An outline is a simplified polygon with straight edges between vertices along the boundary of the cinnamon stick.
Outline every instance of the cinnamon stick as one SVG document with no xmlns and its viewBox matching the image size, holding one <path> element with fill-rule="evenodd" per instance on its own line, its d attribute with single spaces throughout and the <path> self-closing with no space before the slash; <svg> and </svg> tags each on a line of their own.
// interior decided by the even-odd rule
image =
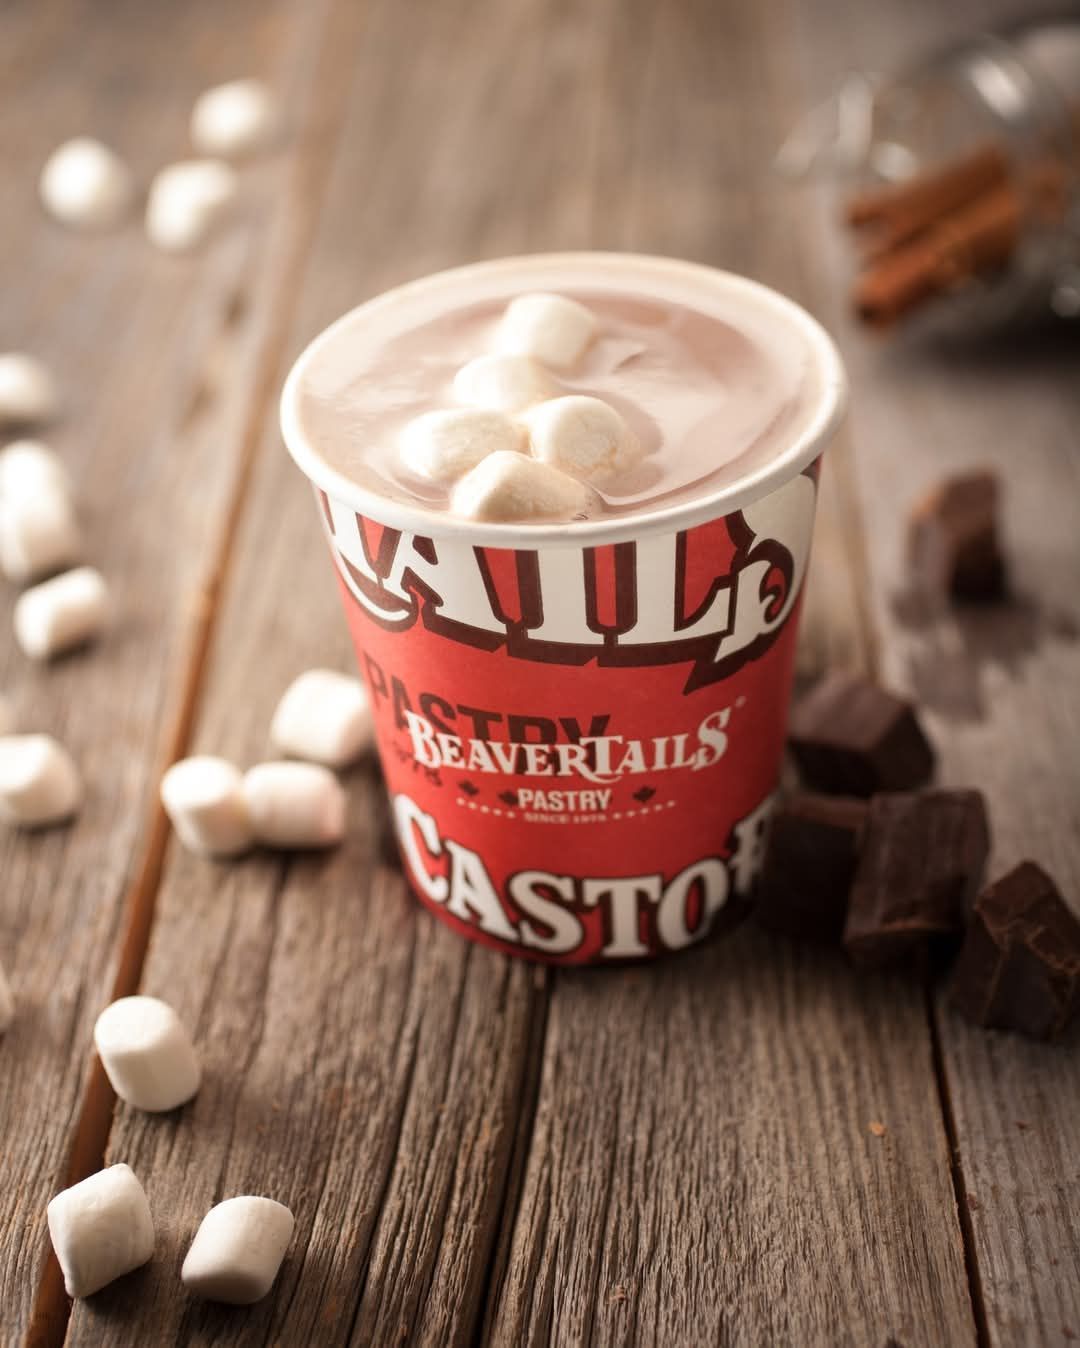
<svg viewBox="0 0 1080 1348">
<path fill-rule="evenodd" d="M 853 297 L 856 311 L 861 319 L 876 326 L 888 326 L 928 299 L 977 274 L 992 272 L 1006 264 L 1018 241 L 1023 210 L 1017 190 L 1005 184 L 987 192 L 940 219 L 910 241 L 884 256 L 856 282 Z"/>
<path fill-rule="evenodd" d="M 905 182 L 867 191 L 852 198 L 847 207 L 847 222 L 856 229 L 873 227 L 895 236 L 896 243 L 911 236 L 941 216 L 958 209 L 984 193 L 1005 183 L 1009 175 L 1009 161 L 1002 147 L 995 143 L 988 143 L 935 169 L 915 176 Z"/>
</svg>

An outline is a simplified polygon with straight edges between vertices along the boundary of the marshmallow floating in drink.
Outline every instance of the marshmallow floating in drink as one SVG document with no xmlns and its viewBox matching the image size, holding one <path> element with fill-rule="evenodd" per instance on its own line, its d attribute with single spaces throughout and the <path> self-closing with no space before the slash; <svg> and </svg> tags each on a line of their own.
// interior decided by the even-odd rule
<svg viewBox="0 0 1080 1348">
<path fill-rule="evenodd" d="M 89 229 L 110 227 L 119 223 L 129 211 L 134 198 L 134 182 L 129 169 L 116 153 L 99 141 L 85 136 L 63 143 L 51 154 L 42 171 L 39 188 L 43 205 L 54 218 L 72 227 Z"/>
<path fill-rule="evenodd" d="M 583 480 L 602 480 L 634 466 L 642 456 L 641 445 L 621 416 L 613 407 L 598 398 L 582 395 L 573 395 L 545 401 L 530 410 L 522 417 L 529 431 L 532 453 L 539 460 Z"/>
<path fill-rule="evenodd" d="M 211 1209 L 202 1221 L 182 1266 L 181 1277 L 185 1286 L 195 1294 L 206 1299 L 236 1305 L 249 1305 L 261 1300 L 269 1291 L 278 1273 L 294 1229 L 293 1213 L 286 1206 L 266 1197 L 246 1195 L 225 1200 Z"/>
<path fill-rule="evenodd" d="M 248 850 L 253 844 L 254 836 L 243 791 L 243 776 L 235 766 L 222 758 L 198 754 L 173 764 L 164 775 L 160 789 L 161 801 L 184 847 L 201 854 L 220 857 L 237 855 Z"/>
<path fill-rule="evenodd" d="M 449 484 L 460 478 L 490 454 L 502 451 L 523 452 L 529 447 L 525 428 L 500 412 L 480 409 L 460 408 L 430 412 L 408 423 L 401 435 L 400 445 L 402 461 L 408 469 L 419 476 L 440 484 Z"/>
<path fill-rule="evenodd" d="M 534 519 L 564 519 L 586 514 L 592 500 L 592 492 L 583 483 L 551 466 L 520 454 L 502 451 L 488 456 L 456 485 L 451 497 L 451 508 L 458 515 L 476 520 L 499 521 L 516 521 Z"/>
<path fill-rule="evenodd" d="M 119 1277 L 143 1265 L 153 1256 L 155 1234 L 147 1196 L 134 1173 L 125 1163 L 111 1166 L 56 1195 L 48 1205 L 48 1225 L 53 1246 L 63 1274 L 67 1295 L 76 1298 L 88 1297 Z"/>
<path fill-rule="evenodd" d="M 146 996 L 128 996 L 115 1001 L 98 1016 L 94 1030 L 95 1046 L 109 1081 L 118 1096 L 136 1108 L 149 1112 L 165 1112 L 179 1107 L 195 1095 L 201 1083 L 201 1069 L 190 1035 L 172 1008 L 157 998 Z"/>
<path fill-rule="evenodd" d="M 45 365 L 34 357 L 20 352 L 0 353 L 0 424 L 20 424 L 49 421 L 54 418 L 59 409 L 60 398 L 54 379 Z"/>
<path fill-rule="evenodd" d="M 78 771 L 68 752 L 53 738 L 44 734 L 0 736 L 0 819 L 26 827 L 38 827 L 64 821 L 76 813 L 82 801 L 82 786 Z"/>
<path fill-rule="evenodd" d="M 237 182 L 234 170 L 226 164 L 211 158 L 176 163 L 160 171 L 151 183 L 145 219 L 146 231 L 152 242 L 164 251 L 181 252 L 193 249 L 209 234 L 236 194 Z"/>
<path fill-rule="evenodd" d="M 542 400 L 556 396 L 561 390 L 559 384 L 538 362 L 527 356 L 515 355 L 485 355 L 471 360 L 459 370 L 453 381 L 453 392 L 457 401 L 470 406 L 509 413 L 518 412 Z"/>
<path fill-rule="evenodd" d="M 597 319 L 591 310 L 574 300 L 557 294 L 535 293 L 519 296 L 510 303 L 499 326 L 496 339 L 497 348 L 506 354 L 531 357 L 552 369 L 569 370 L 576 366 L 597 333 Z"/>
</svg>

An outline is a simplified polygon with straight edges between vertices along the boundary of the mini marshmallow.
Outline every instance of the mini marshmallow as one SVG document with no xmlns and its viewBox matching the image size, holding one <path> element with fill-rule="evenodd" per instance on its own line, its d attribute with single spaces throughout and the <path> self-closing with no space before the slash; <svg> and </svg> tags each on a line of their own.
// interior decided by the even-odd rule
<svg viewBox="0 0 1080 1348">
<path fill-rule="evenodd" d="M 72 488 L 70 477 L 65 466 L 55 452 L 42 443 L 34 440 L 22 440 L 13 442 L 0 451 L 0 497 L 24 497 L 46 492 L 70 497 Z"/>
<path fill-rule="evenodd" d="M 583 395 L 572 395 L 551 400 L 532 409 L 522 417 L 529 431 L 533 454 L 537 459 L 583 480 L 599 480 L 637 464 L 643 453 L 639 442 L 616 409 L 599 399 Z"/>
<path fill-rule="evenodd" d="M 510 303 L 497 329 L 496 342 L 498 350 L 506 354 L 529 356 L 549 367 L 559 370 L 569 370 L 576 366 L 596 334 L 597 322 L 595 315 L 585 306 L 573 300 L 556 294 L 535 293 L 520 296 Z"/>
<path fill-rule="evenodd" d="M 251 768 L 244 776 L 244 795 L 257 841 L 268 846 L 286 848 L 319 848 L 339 843 L 344 833 L 346 802 L 344 792 L 335 777 L 324 767 L 306 762 L 267 762 Z"/>
<path fill-rule="evenodd" d="M 209 156 L 235 157 L 245 155 L 263 147 L 272 139 L 276 126 L 277 118 L 273 99 L 267 86 L 255 79 L 239 79 L 207 90 L 197 99 L 192 112 L 190 131 L 192 142 L 199 153 Z"/>
<path fill-rule="evenodd" d="M 78 559 L 81 549 L 81 536 L 72 505 L 66 493 L 52 489 L 32 495 L 15 494 L 0 496 L 0 569 L 10 579 L 21 582 L 32 580 L 69 565 Z"/>
<path fill-rule="evenodd" d="M 33 659 L 46 659 L 87 643 L 97 637 L 106 625 L 110 614 L 110 603 L 106 583 L 98 571 L 89 567 L 82 567 L 64 573 L 25 591 L 16 602 L 14 610 L 14 629 L 16 638 L 24 653 Z"/>
<path fill-rule="evenodd" d="M 528 447 L 525 429 L 500 412 L 468 408 L 433 411 L 408 422 L 402 433 L 400 443 L 402 460 L 406 467 L 419 476 L 444 484 L 454 482 L 489 454 L 498 451 L 523 452 Z"/>
<path fill-rule="evenodd" d="M 164 775 L 160 787 L 161 801 L 183 845 L 190 850 L 208 856 L 231 856 L 247 851 L 255 841 L 243 790 L 243 776 L 236 767 L 222 758 L 202 755 L 190 757 L 173 764 Z"/>
<path fill-rule="evenodd" d="M 47 1209 L 49 1232 L 64 1278 L 67 1295 L 77 1298 L 88 1297 L 117 1278 L 145 1264 L 153 1255 L 155 1235 L 149 1204 L 139 1180 L 126 1164 L 114 1164 L 54 1196 Z"/>
<path fill-rule="evenodd" d="M 373 740 L 373 719 L 368 695 L 361 681 L 331 670 L 313 669 L 301 674 L 284 693 L 273 716 L 270 733 L 272 742 L 285 753 L 336 768 L 347 766 L 369 747 Z"/>
<path fill-rule="evenodd" d="M 75 814 L 82 802 L 82 786 L 78 771 L 68 752 L 52 737 L 42 734 L 0 736 L 0 818 L 14 824 L 31 827 L 61 822 Z"/>
<path fill-rule="evenodd" d="M 59 394 L 52 376 L 46 366 L 34 357 L 18 352 L 0 353 L 0 424 L 40 422 L 51 420 L 59 410 Z"/>
<path fill-rule="evenodd" d="M 187 1288 L 204 1299 L 239 1305 L 254 1304 L 267 1294 L 277 1276 L 294 1229 L 294 1217 L 289 1208 L 271 1199 L 257 1196 L 239 1196 L 224 1201 L 211 1208 L 201 1223 L 182 1266 L 181 1278 Z"/>
<path fill-rule="evenodd" d="M 452 492 L 451 508 L 458 515 L 480 520 L 511 521 L 534 519 L 571 519 L 586 513 L 594 498 L 589 488 L 575 479 L 546 464 L 519 454 L 502 452 L 490 455 L 460 481 Z"/>
<path fill-rule="evenodd" d="M 14 1019 L 15 1013 L 15 1001 L 4 968 L 0 964 L 0 1036 L 10 1027 Z"/>
<path fill-rule="evenodd" d="M 150 1112 L 165 1112 L 179 1107 L 195 1095 L 201 1083 L 201 1071 L 195 1048 L 188 1031 L 170 1006 L 156 998 L 142 995 L 124 997 L 112 1003 L 98 1016 L 94 1030 L 94 1043 L 106 1074 L 117 1096 L 136 1108 Z"/>
<path fill-rule="evenodd" d="M 558 383 L 540 364 L 526 356 L 492 355 L 479 357 L 469 362 L 459 370 L 453 381 L 453 391 L 456 401 L 470 406 L 508 413 L 517 412 L 544 399 L 556 397 L 560 391 Z"/>
<path fill-rule="evenodd" d="M 116 153 L 95 139 L 80 137 L 62 144 L 50 155 L 43 168 L 39 184 L 40 196 L 47 211 L 57 220 L 77 228 L 102 228 L 118 224 L 130 209 L 134 196 L 134 182 L 129 169 Z"/>
<path fill-rule="evenodd" d="M 152 182 L 148 198 L 145 223 L 148 236 L 154 244 L 165 251 L 182 252 L 194 248 L 209 234 L 236 194 L 237 184 L 234 170 L 218 160 L 204 159 L 176 163 L 160 171 Z"/>
</svg>

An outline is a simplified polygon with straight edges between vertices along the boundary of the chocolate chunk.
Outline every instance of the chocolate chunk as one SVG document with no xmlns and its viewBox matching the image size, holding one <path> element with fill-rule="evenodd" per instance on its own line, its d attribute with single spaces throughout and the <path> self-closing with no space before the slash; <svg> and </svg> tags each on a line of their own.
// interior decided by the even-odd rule
<svg viewBox="0 0 1080 1348">
<path fill-rule="evenodd" d="M 1049 1038 L 1061 1033 L 1080 1009 L 1080 922 L 1067 906 L 1052 879 L 1034 862 L 1024 861 L 978 896 L 972 921 L 954 971 L 951 989 L 952 1000 L 967 1018 L 983 1026 L 1015 1030 L 1035 1038 Z"/>
<path fill-rule="evenodd" d="M 839 941 L 846 915 L 848 898 L 857 863 L 860 838 L 868 807 L 864 800 L 797 792 L 778 806 L 771 821 L 765 857 L 757 888 L 757 918 L 762 925 L 791 936 Z"/>
<path fill-rule="evenodd" d="M 924 784 L 933 773 L 934 755 L 910 704 L 854 672 L 838 671 L 824 677 L 792 710 L 788 742 L 805 784 L 812 789 L 837 794 L 869 796 L 876 792 L 909 790 Z"/>
<path fill-rule="evenodd" d="M 1006 567 L 998 542 L 997 517 L 999 486 L 996 476 L 987 470 L 946 478 L 915 506 L 909 520 L 907 544 L 908 563 L 915 589 L 932 597 L 948 595 L 956 599 L 978 602 L 1000 600 L 1006 592 Z"/>
<path fill-rule="evenodd" d="M 989 831 L 985 803 L 980 792 L 964 790 L 879 795 L 870 800 L 859 863 L 851 892 L 843 942 L 854 961 L 862 967 L 877 968 L 911 962 L 928 965 L 931 958 L 951 951 L 959 943 L 966 917 L 981 881 L 989 846 Z"/>
</svg>

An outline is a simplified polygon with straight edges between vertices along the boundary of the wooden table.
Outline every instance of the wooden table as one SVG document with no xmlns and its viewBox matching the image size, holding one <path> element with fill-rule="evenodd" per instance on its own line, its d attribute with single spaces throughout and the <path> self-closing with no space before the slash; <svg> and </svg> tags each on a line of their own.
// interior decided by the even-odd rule
<svg viewBox="0 0 1080 1348">
<path fill-rule="evenodd" d="M 465 944 L 418 909 L 385 847 L 385 808 L 373 769 L 352 774 L 350 841 L 331 856 L 211 865 L 173 846 L 156 802 L 162 766 L 191 749 L 256 760 L 279 691 L 303 667 L 352 660 L 309 495 L 279 445 L 275 398 L 292 356 L 329 319 L 392 282 L 466 259 L 561 247 L 629 248 L 697 258 L 759 277 L 799 298 L 838 335 L 854 380 L 854 413 L 828 464 L 801 650 L 803 671 L 856 662 L 920 696 L 947 783 L 981 785 L 993 806 L 995 871 L 1031 853 L 1080 898 L 1078 679 L 1080 344 L 1063 334 L 947 353 L 868 340 L 844 312 L 845 256 L 828 185 L 783 186 L 768 159 L 792 120 L 854 63 L 881 69 L 989 17 L 979 0 L 938 8 L 828 0 L 591 0 L 591 4 L 462 0 L 189 0 L 177 5 L 14 0 L 0 18 L 4 145 L 0 347 L 36 350 L 56 368 L 70 402 L 53 439 L 70 464 L 87 524 L 87 552 L 114 586 L 118 622 L 101 647 L 38 670 L 4 640 L 0 676 L 24 726 L 53 730 L 84 764 L 90 795 L 72 828 L 0 837 L 0 955 L 13 975 L 19 1019 L 0 1044 L 0 1340 L 4 1345 L 413 1343 L 1060 1344 L 1080 1336 L 1080 1057 L 1077 1036 L 1049 1048 L 966 1027 L 941 997 L 897 978 L 858 978 L 836 953 L 792 946 L 753 930 L 650 969 L 557 975 Z M 45 154 L 65 136 L 92 131 L 118 146 L 142 176 L 187 152 L 186 119 L 197 91 L 249 71 L 270 79 L 289 112 L 286 144 L 243 170 L 242 204 L 229 228 L 191 259 L 155 254 L 135 223 L 102 237 L 68 233 L 41 218 L 33 186 Z M 941 472 L 984 460 L 1003 470 L 1018 600 L 1007 610 L 907 629 L 894 606 L 903 505 Z M 160 1230 L 154 1263 L 72 1310 L 48 1252 L 44 1206 L 63 1184 L 121 1158 L 144 1178 Z M 92 1021 L 111 997 L 137 988 L 166 997 L 197 1031 L 207 1078 L 193 1105 L 162 1118 L 115 1105 L 90 1052 Z M 242 1313 L 193 1303 L 177 1280 L 186 1241 L 215 1199 L 251 1190 L 289 1202 L 299 1218 L 291 1253 L 271 1297 Z M 4 632 L 15 595 L 2 589 Z"/>
</svg>

